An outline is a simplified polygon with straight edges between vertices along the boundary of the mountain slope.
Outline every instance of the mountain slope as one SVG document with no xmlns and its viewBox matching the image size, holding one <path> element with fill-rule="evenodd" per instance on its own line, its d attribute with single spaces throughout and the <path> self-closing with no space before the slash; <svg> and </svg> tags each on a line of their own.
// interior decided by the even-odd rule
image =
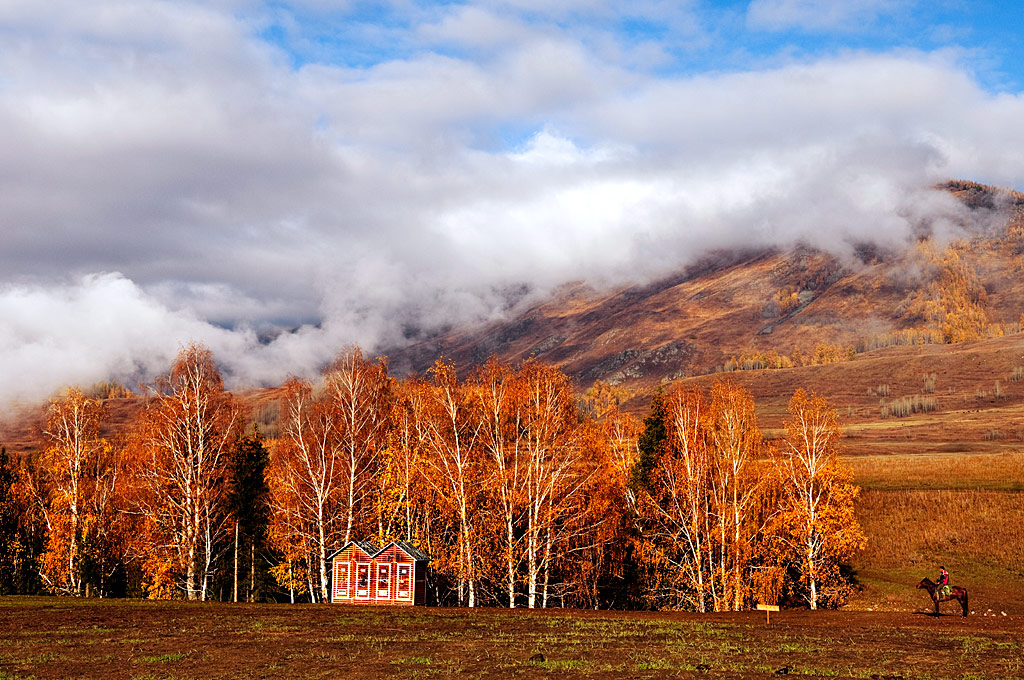
<svg viewBox="0 0 1024 680">
<path fill-rule="evenodd" d="M 965 182 L 951 182 L 946 188 L 961 198 L 977 218 L 963 225 L 967 237 L 951 244 L 923 235 L 899 253 L 861 244 L 845 259 L 803 246 L 791 250 L 714 254 L 679 275 L 646 285 L 599 291 L 580 283 L 563 287 L 557 295 L 504 322 L 454 332 L 388 354 L 398 372 L 422 372 L 441 354 L 464 370 L 494 355 L 510 361 L 534 357 L 561 366 L 583 390 L 599 379 L 648 395 L 656 385 L 679 377 L 705 374 L 732 367 L 730 359 L 780 354 L 779 365 L 819 363 L 849 356 L 850 349 L 865 350 L 900 342 L 985 338 L 1018 331 L 1024 303 L 1024 196 Z"/>
</svg>

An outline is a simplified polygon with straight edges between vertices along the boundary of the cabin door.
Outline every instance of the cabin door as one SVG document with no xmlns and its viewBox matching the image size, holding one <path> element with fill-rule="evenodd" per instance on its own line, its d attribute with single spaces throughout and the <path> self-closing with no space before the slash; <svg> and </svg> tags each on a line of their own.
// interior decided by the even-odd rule
<svg viewBox="0 0 1024 680">
<path fill-rule="evenodd" d="M 336 563 L 335 586 L 335 600 L 342 599 L 350 599 L 349 563 L 344 562 L 342 563 Z"/>
<path fill-rule="evenodd" d="M 376 597 L 378 599 L 391 599 L 390 564 L 377 564 Z"/>
<path fill-rule="evenodd" d="M 366 563 L 357 563 L 356 568 L 356 578 L 355 597 L 358 599 L 369 599 L 370 595 L 370 564 Z"/>
<path fill-rule="evenodd" d="M 404 600 L 412 600 L 412 582 L 411 565 L 407 564 L 397 564 L 397 599 Z"/>
</svg>

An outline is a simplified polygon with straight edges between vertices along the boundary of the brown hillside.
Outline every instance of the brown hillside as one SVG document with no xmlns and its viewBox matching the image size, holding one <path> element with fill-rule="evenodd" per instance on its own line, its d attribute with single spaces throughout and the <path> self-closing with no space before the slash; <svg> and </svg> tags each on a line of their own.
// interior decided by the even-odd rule
<svg viewBox="0 0 1024 680">
<path fill-rule="evenodd" d="M 774 353 L 791 366 L 844 358 L 852 348 L 861 352 L 897 342 L 944 342 L 986 338 L 1019 331 L 1024 302 L 1024 195 L 996 190 L 967 182 L 951 182 L 945 187 L 969 205 L 970 219 L 960 226 L 968 237 L 950 244 L 925 235 L 899 252 L 887 252 L 867 245 L 855 248 L 856 256 L 845 260 L 805 247 L 787 251 L 713 255 L 678 276 L 645 285 L 600 292 L 583 284 L 567 285 L 555 296 L 504 322 L 454 332 L 389 354 L 398 372 L 422 372 L 441 354 L 464 370 L 494 355 L 510 361 L 534 357 L 561 366 L 583 390 L 597 380 L 620 384 L 641 395 L 649 395 L 656 386 L 681 377 L 708 374 L 733 367 L 729 360 Z"/>
</svg>

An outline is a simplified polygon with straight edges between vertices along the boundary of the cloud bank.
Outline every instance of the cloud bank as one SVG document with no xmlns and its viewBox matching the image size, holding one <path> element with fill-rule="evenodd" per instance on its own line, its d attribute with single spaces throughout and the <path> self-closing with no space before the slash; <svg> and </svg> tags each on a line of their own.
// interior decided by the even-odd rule
<svg viewBox="0 0 1024 680">
<path fill-rule="evenodd" d="M 788 60 L 781 51 L 751 59 L 742 69 L 675 68 L 722 37 L 695 4 L 634 3 L 629 10 L 581 1 L 548 11 L 543 4 L 508 0 L 455 5 L 381 5 L 386 19 L 352 16 L 349 3 L 176 2 L 112 0 L 96 2 L 13 0 L 0 9 L 0 234 L 0 400 L 40 398 L 66 384 L 147 377 L 166 369 L 180 343 L 205 341 L 238 386 L 277 382 L 290 373 L 310 375 L 346 343 L 377 350 L 450 325 L 500 317 L 525 290 L 534 296 L 571 279 L 605 283 L 648 280 L 682 267 L 712 248 L 806 242 L 843 253 L 860 241 L 901 244 L 921 223 L 952 231 L 962 216 L 957 204 L 928 187 L 953 176 L 1019 187 L 1024 176 L 1024 96 L 983 88 L 958 49 L 839 50 Z M 825 7 L 815 16 L 811 3 L 758 0 L 743 17 L 717 16 L 721 24 L 759 32 L 797 25 L 818 30 L 880 17 L 879 2 Z"/>
</svg>

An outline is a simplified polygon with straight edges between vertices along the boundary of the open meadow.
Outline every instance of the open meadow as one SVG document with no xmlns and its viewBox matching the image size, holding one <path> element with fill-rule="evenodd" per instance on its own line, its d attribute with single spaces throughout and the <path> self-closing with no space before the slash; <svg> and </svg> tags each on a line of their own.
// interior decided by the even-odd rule
<svg viewBox="0 0 1024 680">
<path fill-rule="evenodd" d="M 955 454 L 912 454 L 881 456 L 855 456 L 847 459 L 862 490 L 857 504 L 857 516 L 867 538 L 867 547 L 854 558 L 853 566 L 860 589 L 848 605 L 848 609 L 908 611 L 920 606 L 921 592 L 912 587 L 925 576 L 935 578 L 940 563 L 950 571 L 953 583 L 968 588 L 972 612 L 978 616 L 1007 614 L 1024 615 L 1024 481 L 1024 453 Z"/>
<path fill-rule="evenodd" d="M 785 611 L 773 616 L 769 627 L 762 612 L 711 614 L 431 608 L 367 608 L 334 605 L 274 605 L 7 597 L 0 600 L 0 679 L 89 678 L 180 679 L 189 678 L 441 678 L 575 677 L 604 678 L 767 678 L 783 674 L 827 677 L 951 679 L 1018 678 L 1024 675 L 1024 619 L 1018 616 L 960 618 L 947 603 L 941 618 L 917 612 Z"/>
</svg>

